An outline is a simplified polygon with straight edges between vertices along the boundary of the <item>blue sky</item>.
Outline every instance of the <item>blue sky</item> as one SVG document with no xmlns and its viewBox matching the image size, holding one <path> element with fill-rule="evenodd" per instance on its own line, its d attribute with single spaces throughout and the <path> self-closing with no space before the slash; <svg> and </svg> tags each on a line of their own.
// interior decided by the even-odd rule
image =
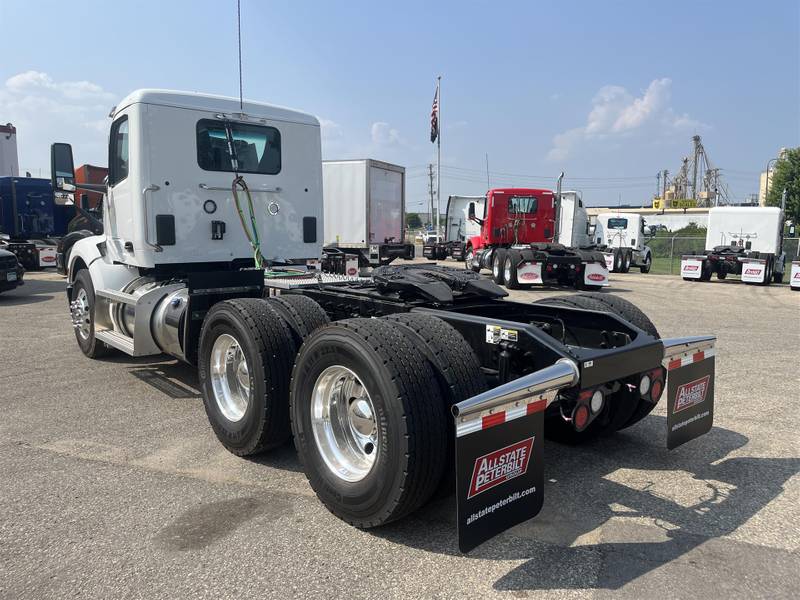
<svg viewBox="0 0 800 600">
<path fill-rule="evenodd" d="M 720 167 L 736 200 L 758 191 L 758 173 L 781 146 L 800 146 L 800 3 L 795 0 L 736 2 L 416 2 L 266 2 L 242 0 L 245 97 L 311 111 L 322 119 L 324 158 L 377 158 L 408 167 L 408 205 L 412 209 L 426 201 L 426 164 L 435 161 L 435 146 L 429 143 L 429 115 L 436 75 L 442 74 L 443 170 L 442 195 L 483 193 L 486 188 L 485 155 L 489 158 L 491 184 L 552 187 L 558 171 L 566 171 L 565 187 L 582 189 L 588 204 L 642 203 L 651 199 L 659 169 L 677 170 L 695 132 L 700 134 L 715 166 Z M 29 0 L 0 1 L 0 120 L 19 127 L 20 168 L 47 176 L 49 142 L 72 141 L 78 163 L 104 164 L 109 109 L 120 98 L 138 87 L 161 87 L 237 95 L 235 1 L 52 2 Z"/>
</svg>

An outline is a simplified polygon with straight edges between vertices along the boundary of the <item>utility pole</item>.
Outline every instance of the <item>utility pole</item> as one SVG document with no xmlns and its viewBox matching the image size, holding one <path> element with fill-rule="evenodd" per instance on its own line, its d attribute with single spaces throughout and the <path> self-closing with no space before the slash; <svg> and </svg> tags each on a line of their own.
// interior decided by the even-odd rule
<svg viewBox="0 0 800 600">
<path fill-rule="evenodd" d="M 668 170 L 665 169 L 663 172 L 662 184 L 663 188 L 662 198 L 665 199 L 666 197 L 667 186 Z"/>
<path fill-rule="evenodd" d="M 486 166 L 487 186 L 487 191 L 491 188 L 489 171 L 488 154 L 488 153 L 485 154 L 486 162 Z"/>
<path fill-rule="evenodd" d="M 700 135 L 696 135 L 692 138 L 694 145 L 693 174 L 692 177 L 692 199 L 697 199 L 697 182 L 698 168 L 700 161 L 700 156 L 702 152 L 702 146 L 700 142 Z"/>
<path fill-rule="evenodd" d="M 428 222 L 432 225 L 434 221 L 434 177 L 433 164 L 428 164 L 429 172 L 429 217 Z"/>
</svg>

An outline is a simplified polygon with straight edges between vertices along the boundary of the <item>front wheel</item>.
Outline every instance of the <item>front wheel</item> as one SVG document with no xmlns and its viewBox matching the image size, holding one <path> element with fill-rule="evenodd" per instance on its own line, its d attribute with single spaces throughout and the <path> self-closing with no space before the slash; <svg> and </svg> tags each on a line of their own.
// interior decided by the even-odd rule
<svg viewBox="0 0 800 600">
<path fill-rule="evenodd" d="M 106 344 L 97 340 L 95 334 L 95 292 L 89 271 L 85 269 L 78 272 L 74 283 L 70 305 L 71 316 L 77 342 L 83 353 L 89 358 L 98 358 L 108 355 L 111 350 Z"/>
<path fill-rule="evenodd" d="M 480 265 L 475 266 L 474 262 L 475 254 L 474 250 L 472 246 L 468 246 L 466 249 L 465 258 L 465 265 L 468 270 L 472 270 L 474 272 L 480 272 L 481 268 Z"/>
<path fill-rule="evenodd" d="M 640 272 L 644 274 L 649 273 L 651 269 L 651 264 L 652 262 L 651 255 L 647 253 L 644 263 L 640 268 Z"/>
</svg>

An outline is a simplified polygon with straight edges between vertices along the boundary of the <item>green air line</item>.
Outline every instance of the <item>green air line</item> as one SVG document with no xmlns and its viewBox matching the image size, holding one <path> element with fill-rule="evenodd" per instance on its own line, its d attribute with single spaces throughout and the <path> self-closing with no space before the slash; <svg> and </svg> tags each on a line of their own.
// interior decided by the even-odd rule
<svg viewBox="0 0 800 600">
<path fill-rule="evenodd" d="M 250 190 L 242 176 L 237 175 L 232 184 L 232 192 L 234 200 L 243 230 L 254 251 L 254 260 L 256 268 L 262 268 L 264 260 L 261 250 L 260 240 L 259 240 L 257 223 Z M 247 200 L 250 218 L 251 227 L 247 226 L 244 214 L 242 210 L 238 193 L 239 188 L 245 192 Z"/>
</svg>

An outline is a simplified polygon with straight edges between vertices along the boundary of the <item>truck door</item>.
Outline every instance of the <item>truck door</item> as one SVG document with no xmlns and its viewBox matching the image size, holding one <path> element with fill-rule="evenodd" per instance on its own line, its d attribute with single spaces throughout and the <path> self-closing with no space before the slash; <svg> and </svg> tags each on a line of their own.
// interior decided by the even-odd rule
<svg viewBox="0 0 800 600">
<path fill-rule="evenodd" d="M 108 220 L 110 227 L 108 233 L 108 243 L 112 244 L 116 255 L 125 258 L 132 253 L 134 240 L 139 236 L 135 236 L 133 182 L 136 178 L 131 174 L 130 147 L 131 129 L 128 114 L 123 114 L 114 121 L 111 127 L 109 143 L 108 206 Z"/>
</svg>

